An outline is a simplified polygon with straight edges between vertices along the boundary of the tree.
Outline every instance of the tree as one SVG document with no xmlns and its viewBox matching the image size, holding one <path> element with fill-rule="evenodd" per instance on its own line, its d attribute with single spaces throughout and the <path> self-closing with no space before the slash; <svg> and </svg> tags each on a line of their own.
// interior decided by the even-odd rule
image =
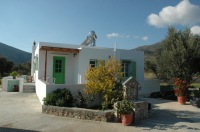
<svg viewBox="0 0 200 132">
<path fill-rule="evenodd" d="M 151 73 L 155 74 L 156 78 L 157 76 L 157 68 L 156 64 L 155 57 L 145 57 L 144 62 L 144 69 L 146 73 Z"/>
<path fill-rule="evenodd" d="M 13 69 L 11 70 L 16 71 L 21 75 L 30 75 L 31 69 L 31 62 L 29 61 L 27 62 L 26 62 L 22 64 L 14 65 Z"/>
<path fill-rule="evenodd" d="M 193 78 L 194 75 L 198 75 L 200 71 L 200 36 L 192 34 L 189 29 L 186 28 L 184 31 L 179 31 L 174 28 L 175 27 L 171 27 L 168 29 L 168 33 L 166 37 L 162 42 L 162 46 L 157 50 L 156 58 L 157 72 L 158 77 L 161 79 L 167 80 L 174 79 L 178 78 L 185 81 L 189 84 L 192 82 Z"/>
<path fill-rule="evenodd" d="M 10 74 L 8 73 L 11 72 L 12 69 L 14 64 L 13 62 L 8 60 L 4 57 L 1 57 L 0 55 L 0 76 L 2 76 L 2 77 Z"/>
<path fill-rule="evenodd" d="M 121 63 L 114 59 L 115 58 L 110 57 L 109 59 L 105 61 L 101 60 L 98 61 L 98 66 L 96 67 L 90 67 L 87 71 L 85 76 L 86 82 L 86 87 L 85 92 L 88 94 L 95 94 L 99 95 L 100 103 L 101 105 L 102 103 L 102 98 L 103 96 L 103 101 L 108 102 L 109 100 L 109 96 L 117 95 L 115 93 L 120 82 L 121 82 L 123 73 L 121 71 Z"/>
</svg>

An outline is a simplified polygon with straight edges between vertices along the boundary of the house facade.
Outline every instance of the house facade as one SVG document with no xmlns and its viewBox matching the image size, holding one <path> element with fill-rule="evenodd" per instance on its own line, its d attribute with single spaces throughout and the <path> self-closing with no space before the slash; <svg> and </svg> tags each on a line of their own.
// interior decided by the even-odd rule
<svg viewBox="0 0 200 132">
<path fill-rule="evenodd" d="M 84 87 L 85 80 L 84 76 L 90 65 L 94 67 L 97 66 L 97 60 L 107 60 L 110 56 L 114 56 L 118 60 L 122 62 L 122 70 L 126 79 L 131 76 L 135 77 L 138 82 L 142 84 L 149 85 L 151 83 L 145 84 L 149 81 L 144 80 L 144 52 L 140 51 L 129 50 L 109 48 L 96 47 L 76 45 L 65 44 L 51 43 L 44 42 L 40 42 L 32 47 L 32 61 L 31 74 L 35 80 L 36 86 L 36 92 L 42 104 L 43 103 L 42 99 L 49 93 L 53 91 L 58 88 L 64 88 L 68 87 L 72 92 L 78 89 L 83 89 Z M 155 87 L 153 91 L 157 90 L 157 82 Z"/>
</svg>

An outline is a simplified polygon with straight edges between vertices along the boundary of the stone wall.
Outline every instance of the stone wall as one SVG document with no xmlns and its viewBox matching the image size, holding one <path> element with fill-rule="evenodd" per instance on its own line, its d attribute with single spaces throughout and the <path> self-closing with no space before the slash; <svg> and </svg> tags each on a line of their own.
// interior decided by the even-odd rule
<svg viewBox="0 0 200 132">
<path fill-rule="evenodd" d="M 116 118 L 114 114 L 114 111 L 112 110 L 100 111 L 102 110 L 94 110 L 90 109 L 78 108 L 72 107 L 74 108 L 67 107 L 49 106 L 43 105 L 42 108 L 42 113 L 54 115 L 59 116 L 74 118 L 86 120 L 100 121 L 105 122 L 115 122 L 116 120 Z M 134 122 L 136 123 L 144 119 L 148 118 L 148 103 L 144 101 L 135 101 L 137 102 L 133 102 L 135 106 L 135 117 Z"/>
<path fill-rule="evenodd" d="M 103 111 L 97 110 L 86 109 L 80 108 L 73 108 L 65 107 L 49 106 L 43 105 L 42 108 L 42 113 L 54 115 L 59 116 L 74 118 L 86 120 L 90 120 L 106 122 L 110 122 L 114 121 L 114 114 L 112 110 Z"/>
<path fill-rule="evenodd" d="M 138 122 L 144 119 L 148 118 L 148 103 L 144 101 L 136 101 L 135 103 L 134 101 L 135 109 L 135 122 Z"/>
</svg>

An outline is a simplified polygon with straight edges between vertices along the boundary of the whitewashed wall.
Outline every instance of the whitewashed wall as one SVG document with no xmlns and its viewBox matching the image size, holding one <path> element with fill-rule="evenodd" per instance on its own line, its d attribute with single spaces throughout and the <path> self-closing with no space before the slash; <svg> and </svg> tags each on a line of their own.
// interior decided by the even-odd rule
<svg viewBox="0 0 200 132">
<path fill-rule="evenodd" d="M 46 98 L 46 86 L 45 82 L 41 81 L 43 80 L 37 79 L 36 88 L 36 93 L 41 104 L 43 104 L 43 100 L 45 96 Z"/>
<path fill-rule="evenodd" d="M 96 59 L 105 60 L 109 59 L 109 56 L 114 56 L 115 52 L 114 53 L 114 49 L 110 48 L 104 48 L 88 47 L 90 48 L 83 47 L 80 52 L 79 55 L 79 74 L 78 76 L 79 80 L 79 84 L 81 84 L 85 83 L 85 81 L 84 76 L 86 71 L 89 67 L 90 58 L 91 59 Z M 119 60 L 125 60 L 136 61 L 136 79 L 142 81 L 144 80 L 144 53 L 140 51 L 126 50 L 117 49 L 116 52 L 116 58 Z"/>
<path fill-rule="evenodd" d="M 54 91 L 59 88 L 60 89 L 66 89 L 66 88 L 70 90 L 73 96 L 76 97 L 78 94 L 78 90 L 80 90 L 84 96 L 84 94 L 83 89 L 84 91 L 85 85 L 83 84 L 70 85 L 62 84 L 49 84 L 41 80 L 38 80 L 37 83 L 36 88 L 36 92 L 41 104 L 43 104 L 43 99 L 50 93 Z"/>
<path fill-rule="evenodd" d="M 8 82 L 9 80 L 13 80 L 13 77 L 11 76 L 7 76 L 9 77 L 3 77 L 2 80 L 2 90 L 4 91 L 8 91 Z M 24 79 L 22 78 L 17 78 L 14 80 L 19 80 L 19 92 L 23 92 L 23 83 Z"/>
<path fill-rule="evenodd" d="M 77 95 L 77 91 L 79 90 L 81 91 L 83 95 L 85 95 L 83 91 L 85 87 L 85 85 L 83 84 L 68 85 L 64 84 L 48 84 L 45 82 L 41 80 L 37 80 L 36 88 L 36 92 L 41 104 L 43 104 L 43 99 L 50 93 L 54 91 L 59 88 L 61 89 L 65 89 L 66 88 L 70 90 L 74 97 L 78 96 Z M 160 87 L 159 80 L 145 80 L 142 82 L 140 82 L 141 90 L 139 90 L 139 97 L 147 97 L 153 92 L 155 92 L 160 91 Z M 98 103 L 99 102 L 98 97 L 97 97 L 94 103 Z"/>
<path fill-rule="evenodd" d="M 3 77 L 2 80 L 2 89 L 3 91 L 7 91 L 8 81 L 6 80 L 14 78 L 11 76 L 7 76 L 9 77 Z"/>
<path fill-rule="evenodd" d="M 34 64 L 33 66 L 34 58 L 35 54 L 36 46 L 32 46 L 32 51 L 31 64 L 31 76 L 34 76 Z"/>
<path fill-rule="evenodd" d="M 140 81 L 139 84 L 140 82 L 141 90 L 139 90 L 139 96 L 142 97 L 149 97 L 149 96 L 152 92 L 156 92 L 160 91 L 160 81 L 155 79 L 150 79 L 148 80 Z"/>
<path fill-rule="evenodd" d="M 128 60 L 135 61 L 136 63 L 136 80 L 141 81 L 145 80 L 144 79 L 144 52 L 140 51 L 126 50 L 120 49 L 122 50 L 118 50 L 119 53 L 118 56 L 121 60 Z"/>
<path fill-rule="evenodd" d="M 39 58 L 38 57 L 39 62 L 38 71 L 37 70 L 35 74 L 36 82 L 36 92 L 41 103 L 43 103 L 43 98 L 47 96 L 45 95 L 53 91 L 58 88 L 64 88 L 68 87 L 70 90 L 78 92 L 77 91 L 77 89 L 82 88 L 83 85 L 74 85 L 77 84 L 84 84 L 85 82 L 84 76 L 86 71 L 89 67 L 90 58 L 91 59 L 95 59 L 106 60 L 111 56 L 115 56 L 119 60 L 125 60 L 136 61 L 136 78 L 140 83 L 142 88 L 139 92 L 140 97 L 141 96 L 146 96 L 150 94 L 152 92 L 159 91 L 160 89 L 159 81 L 153 80 L 144 80 L 144 52 L 140 51 L 127 50 L 117 49 L 115 53 L 113 48 L 109 48 L 89 47 L 82 47 L 79 45 L 60 44 L 56 43 L 50 43 L 40 42 L 36 48 L 35 52 L 35 56 L 37 53 Z M 41 46 L 46 46 L 59 47 L 76 49 L 80 49 L 80 52 L 75 56 L 71 53 L 62 53 L 48 52 L 47 57 L 47 77 L 52 77 L 53 73 L 52 74 L 53 68 L 53 56 L 65 56 L 66 58 L 66 74 L 65 81 L 67 85 L 54 85 L 46 84 L 40 80 L 37 79 L 43 79 L 44 77 L 45 55 L 45 51 L 41 51 L 39 50 Z"/>
<path fill-rule="evenodd" d="M 83 84 L 85 83 L 85 79 L 84 78 L 85 74 L 88 69 L 90 65 L 89 63 L 91 59 L 104 60 L 110 59 L 108 58 L 110 57 L 108 56 L 113 55 L 111 49 L 94 48 L 90 47 L 92 48 L 85 48 L 83 47 L 80 52 L 79 55 L 79 74 L 78 78 L 79 80 L 79 84 Z"/>
<path fill-rule="evenodd" d="M 91 59 L 103 60 L 107 60 L 110 56 L 115 56 L 119 60 L 125 60 L 136 61 L 136 79 L 140 81 L 143 81 L 144 77 L 144 53 L 140 51 L 127 50 L 117 49 L 115 53 L 113 48 L 88 47 L 82 47 L 79 45 L 71 45 L 65 44 L 67 45 L 61 44 L 50 43 L 46 43 L 40 42 L 36 49 L 36 54 L 39 54 L 39 70 L 38 78 L 43 80 L 44 76 L 45 56 L 45 51 L 41 51 L 38 49 L 42 46 L 47 46 L 58 47 L 69 48 L 80 49 L 80 53 L 79 53 L 75 56 L 71 53 L 63 53 L 47 52 L 47 77 L 51 77 L 52 79 L 53 72 L 52 74 L 53 68 L 53 56 L 64 56 L 66 59 L 66 65 L 65 63 L 66 68 L 65 73 L 66 71 L 65 83 L 68 84 L 84 84 L 85 82 L 84 76 L 85 76 L 86 71 L 89 67 L 89 63 Z"/>
<path fill-rule="evenodd" d="M 56 56 L 61 56 L 65 57 L 65 83 L 68 84 L 77 84 L 78 80 L 78 55 L 75 55 L 74 57 L 73 53 L 63 53 L 48 51 L 47 54 L 47 72 L 46 76 L 52 78 L 53 78 L 53 57 Z M 43 79 L 44 78 L 45 62 L 45 55 L 46 51 L 42 51 L 44 50 L 40 51 L 39 52 L 39 67 L 38 71 L 39 71 L 38 77 L 39 79 Z M 40 47 L 44 45 L 39 45 Z"/>
</svg>

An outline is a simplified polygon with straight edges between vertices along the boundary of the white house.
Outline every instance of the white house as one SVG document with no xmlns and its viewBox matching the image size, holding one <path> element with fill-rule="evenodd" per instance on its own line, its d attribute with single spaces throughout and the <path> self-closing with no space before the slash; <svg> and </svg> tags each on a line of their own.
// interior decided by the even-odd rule
<svg viewBox="0 0 200 132">
<path fill-rule="evenodd" d="M 107 60 L 110 56 L 114 56 L 118 60 L 122 61 L 124 74 L 124 77 L 127 78 L 133 75 L 140 84 L 142 88 L 139 93 L 141 95 L 147 95 L 155 91 L 159 91 L 159 81 L 155 80 L 144 80 L 144 52 L 140 51 L 129 50 L 109 48 L 95 47 L 77 45 L 63 44 L 42 42 L 38 42 L 37 46 L 33 45 L 32 50 L 32 62 L 31 73 L 34 78 L 36 86 L 36 92 L 41 103 L 43 103 L 42 99 L 49 93 L 53 91 L 58 88 L 69 88 L 73 93 L 78 89 L 83 89 L 85 81 L 84 76 L 86 72 L 90 65 L 95 67 L 97 64 L 97 60 Z"/>
</svg>

